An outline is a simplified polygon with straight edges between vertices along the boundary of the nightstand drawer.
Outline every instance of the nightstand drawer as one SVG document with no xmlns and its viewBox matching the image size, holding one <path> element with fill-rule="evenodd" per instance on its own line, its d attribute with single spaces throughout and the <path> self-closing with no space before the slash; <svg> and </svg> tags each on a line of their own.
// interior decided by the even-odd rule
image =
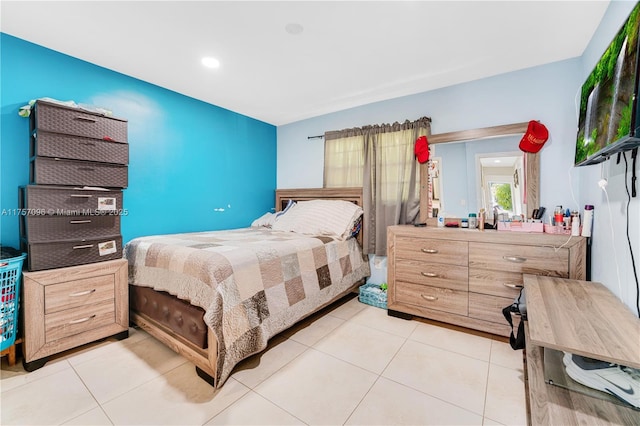
<svg viewBox="0 0 640 426">
<path fill-rule="evenodd" d="M 469 267 L 474 268 L 542 275 L 561 277 L 569 277 L 569 251 L 565 249 L 556 250 L 550 247 L 481 243 L 471 242 L 469 246 Z"/>
<path fill-rule="evenodd" d="M 96 329 L 103 326 L 111 325 L 116 323 L 114 300 L 108 300 L 95 304 L 62 311 L 45 316 L 45 342 L 48 343 L 63 338 L 79 334 L 83 332 Z"/>
<path fill-rule="evenodd" d="M 474 268 L 469 268 L 469 291 L 503 297 L 514 298 L 519 294 L 520 290 L 523 286 L 523 274 L 515 272 L 496 271 Z"/>
<path fill-rule="evenodd" d="M 468 243 L 466 242 L 418 238 L 414 238 L 404 236 L 396 238 L 396 259 L 409 259 L 421 261 L 467 266 L 468 260 Z"/>
<path fill-rule="evenodd" d="M 406 282 L 437 287 L 447 288 L 455 290 L 468 291 L 468 267 L 450 265 L 439 263 L 425 262 L 401 259 L 396 261 L 396 279 Z"/>
<path fill-rule="evenodd" d="M 114 283 L 114 279 L 113 275 L 102 275 L 88 278 L 51 285 L 45 287 L 45 314 L 49 314 L 68 309 L 91 305 L 108 300 L 113 300 L 115 296 Z"/>
<path fill-rule="evenodd" d="M 466 292 L 437 287 L 433 287 L 417 284 L 401 282 L 397 282 L 395 288 L 395 297 L 398 302 L 461 315 L 467 315 L 468 311 L 468 293 Z"/>
</svg>

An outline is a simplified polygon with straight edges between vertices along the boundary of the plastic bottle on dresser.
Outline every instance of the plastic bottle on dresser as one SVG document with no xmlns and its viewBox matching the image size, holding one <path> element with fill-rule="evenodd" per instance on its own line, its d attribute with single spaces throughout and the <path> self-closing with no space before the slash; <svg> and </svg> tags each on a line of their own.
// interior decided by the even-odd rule
<svg viewBox="0 0 640 426">
<path fill-rule="evenodd" d="M 440 227 L 444 227 L 445 225 L 445 214 L 441 209 L 438 213 L 437 222 L 437 226 Z"/>
<path fill-rule="evenodd" d="M 579 236 L 580 234 L 580 220 L 579 215 L 575 211 L 573 214 L 572 212 L 571 229 L 571 235 L 574 236 Z"/>
<path fill-rule="evenodd" d="M 477 228 L 478 223 L 477 216 L 475 213 L 470 213 L 468 219 L 468 225 L 469 229 L 473 229 Z"/>
<path fill-rule="evenodd" d="M 583 223 L 581 235 L 584 237 L 591 237 L 593 221 L 594 205 L 585 205 L 583 216 Z"/>
</svg>

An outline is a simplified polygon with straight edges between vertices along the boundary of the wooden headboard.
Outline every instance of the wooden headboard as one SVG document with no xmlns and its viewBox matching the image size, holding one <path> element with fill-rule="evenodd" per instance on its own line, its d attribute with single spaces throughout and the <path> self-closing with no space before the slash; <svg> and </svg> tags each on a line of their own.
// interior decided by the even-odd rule
<svg viewBox="0 0 640 426">
<path fill-rule="evenodd" d="M 347 188 L 312 188 L 290 189 L 277 189 L 276 194 L 275 207 L 276 211 L 280 211 L 286 207 L 288 200 L 299 201 L 306 201 L 315 199 L 340 200 L 352 201 L 363 208 L 362 187 L 349 187 Z"/>
<path fill-rule="evenodd" d="M 298 201 L 305 201 L 317 199 L 332 200 L 344 200 L 353 202 L 364 208 L 363 202 L 362 187 L 349 187 L 345 188 L 311 188 L 289 189 L 276 189 L 275 210 L 280 211 L 285 208 L 289 200 Z M 362 228 L 357 237 L 362 247 L 365 229 L 363 220 Z"/>
</svg>

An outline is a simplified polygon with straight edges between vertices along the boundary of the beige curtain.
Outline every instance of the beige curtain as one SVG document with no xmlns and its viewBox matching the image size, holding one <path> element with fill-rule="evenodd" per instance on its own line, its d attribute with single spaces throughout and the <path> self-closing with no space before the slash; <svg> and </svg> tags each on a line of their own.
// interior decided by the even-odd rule
<svg viewBox="0 0 640 426">
<path fill-rule="evenodd" d="M 338 187 L 363 186 L 363 191 L 365 212 L 364 225 L 365 233 L 363 241 L 365 254 L 386 255 L 386 229 L 389 225 L 415 223 L 419 215 L 420 195 L 420 169 L 414 154 L 415 140 L 420 136 L 430 134 L 430 118 L 424 117 L 418 120 L 399 123 L 378 125 L 325 133 L 325 166 L 324 173 L 325 187 Z"/>
</svg>

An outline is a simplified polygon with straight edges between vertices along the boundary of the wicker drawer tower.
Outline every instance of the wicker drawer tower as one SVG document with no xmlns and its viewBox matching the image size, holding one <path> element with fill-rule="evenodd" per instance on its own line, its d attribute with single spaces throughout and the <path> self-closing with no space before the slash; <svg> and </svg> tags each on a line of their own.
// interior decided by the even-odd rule
<svg viewBox="0 0 640 426">
<path fill-rule="evenodd" d="M 29 371 L 39 368 L 48 360 L 48 356 L 98 339 L 114 335 L 121 339 L 128 336 L 127 262 L 122 257 L 121 217 L 124 213 L 122 190 L 127 187 L 129 150 L 126 120 L 52 102 L 37 100 L 30 116 L 30 184 L 20 188 L 19 194 L 21 246 L 28 255 L 26 269 L 30 272 L 24 272 L 23 310 L 24 316 L 24 367 Z"/>
<path fill-rule="evenodd" d="M 120 216 L 123 212 L 122 199 L 122 189 L 128 186 L 128 161 L 129 155 L 126 120 L 109 117 L 80 109 L 38 100 L 30 117 L 30 185 L 22 188 L 20 194 L 20 205 L 24 214 L 21 218 L 21 238 L 24 250 L 28 253 L 28 271 L 34 271 L 85 264 L 122 258 L 122 242 L 120 227 Z"/>
</svg>

